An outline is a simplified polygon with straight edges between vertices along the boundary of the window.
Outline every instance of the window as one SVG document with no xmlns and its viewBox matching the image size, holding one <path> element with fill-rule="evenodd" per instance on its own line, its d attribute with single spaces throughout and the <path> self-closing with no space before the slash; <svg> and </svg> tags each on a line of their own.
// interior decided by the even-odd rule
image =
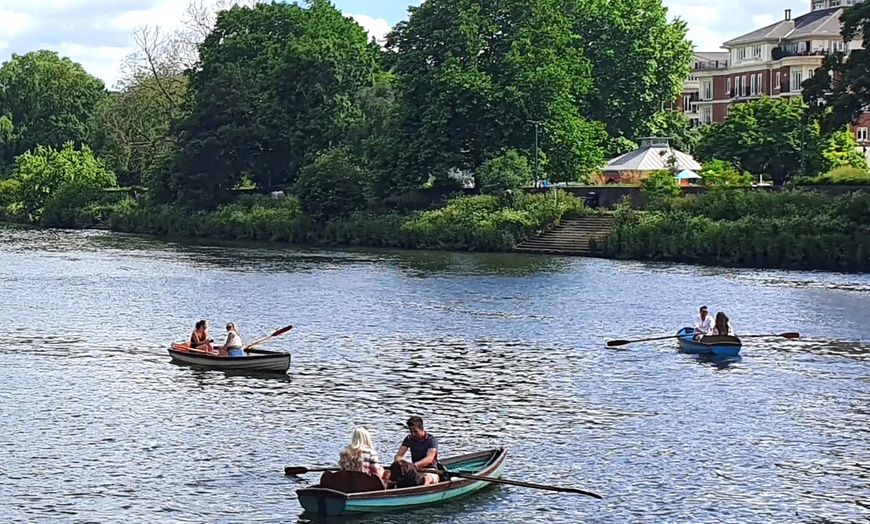
<svg viewBox="0 0 870 524">
<path fill-rule="evenodd" d="M 778 70 L 775 72 L 774 79 L 774 89 L 778 90 L 781 89 L 781 74 Z"/>
<path fill-rule="evenodd" d="M 856 138 L 858 142 L 864 142 L 868 140 L 868 128 L 864 127 L 860 127 L 856 129 Z"/>
<path fill-rule="evenodd" d="M 744 97 L 747 96 L 747 77 L 748 76 L 744 75 L 741 78 L 741 90 L 740 95 Z"/>
<path fill-rule="evenodd" d="M 825 7 L 825 0 L 815 0 L 813 4 L 813 10 L 817 10 L 826 8 Z"/>
<path fill-rule="evenodd" d="M 752 48 L 752 55 L 754 58 L 758 58 L 760 59 L 762 55 L 762 47 L 761 45 L 757 45 Z"/>
<path fill-rule="evenodd" d="M 790 89 L 792 92 L 801 91 L 802 75 L 802 69 L 795 69 L 791 71 L 791 82 Z"/>
<path fill-rule="evenodd" d="M 713 89 L 712 80 L 705 80 L 703 83 L 703 100 L 713 100 Z"/>
<path fill-rule="evenodd" d="M 731 96 L 732 85 L 730 76 L 727 78 L 726 79 L 726 95 Z"/>
<path fill-rule="evenodd" d="M 712 123 L 713 119 L 712 114 L 712 107 L 708 106 L 706 106 L 703 110 L 703 115 L 702 122 L 706 124 L 708 124 Z"/>
<path fill-rule="evenodd" d="M 689 95 L 684 95 L 683 98 L 683 104 L 684 112 L 689 113 L 693 112 L 692 111 L 691 100 L 691 96 Z"/>
</svg>

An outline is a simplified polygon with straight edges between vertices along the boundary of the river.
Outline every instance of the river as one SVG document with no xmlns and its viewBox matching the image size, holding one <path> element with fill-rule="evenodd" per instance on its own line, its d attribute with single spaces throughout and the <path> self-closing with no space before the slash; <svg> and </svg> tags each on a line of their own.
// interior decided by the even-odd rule
<svg viewBox="0 0 870 524">
<path fill-rule="evenodd" d="M 103 232 L 0 229 L 0 273 L 4 302 L 0 318 L 5 343 L 0 348 L 0 522 L 306 522 L 293 490 L 317 481 L 317 475 L 283 477 L 283 466 L 333 464 L 357 424 L 370 428 L 382 457 L 391 458 L 405 434 L 402 423 L 416 413 L 441 443 L 442 456 L 504 446 L 509 450 L 505 478 L 576 487 L 603 494 L 604 500 L 502 485 L 432 510 L 352 519 L 364 523 L 712 523 L 818 523 L 869 522 L 870 514 L 870 276 L 727 269 L 561 257 L 318 249 L 167 242 Z M 289 323 L 295 328 L 266 346 L 293 353 L 287 376 L 274 378 L 193 369 L 172 364 L 165 350 L 171 340 L 185 340 L 198 318 L 208 319 L 216 336 L 227 320 L 235 321 L 246 343 Z M 606 348 L 605 339 L 668 335 L 689 322 L 700 304 L 727 311 L 738 334 L 800 331 L 802 339 L 745 338 L 742 359 L 722 363 L 678 353 L 672 340 Z"/>
</svg>

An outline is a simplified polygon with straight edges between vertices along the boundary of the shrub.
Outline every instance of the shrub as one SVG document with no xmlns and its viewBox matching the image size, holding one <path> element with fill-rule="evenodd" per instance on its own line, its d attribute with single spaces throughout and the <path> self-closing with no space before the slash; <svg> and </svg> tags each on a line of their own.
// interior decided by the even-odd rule
<svg viewBox="0 0 870 524">
<path fill-rule="evenodd" d="M 669 199 L 675 198 L 681 194 L 681 190 L 676 180 L 670 171 L 664 170 L 659 170 L 653 172 L 641 182 L 641 194 L 648 209 L 655 209 L 665 205 Z"/>
<path fill-rule="evenodd" d="M 321 153 L 313 163 L 303 168 L 295 185 L 295 191 L 303 211 L 312 218 L 327 219 L 348 216 L 364 208 L 366 204 L 365 192 L 364 188 L 367 180 L 366 173 L 359 167 L 360 163 L 347 148 L 334 148 Z"/>
<path fill-rule="evenodd" d="M 515 190 L 531 182 L 534 176 L 533 169 L 527 158 L 514 149 L 508 149 L 499 155 L 489 159 L 481 166 L 475 176 L 476 181 L 482 194 L 502 195 L 509 190 Z"/>
<path fill-rule="evenodd" d="M 814 185 L 870 185 L 870 173 L 867 169 L 848 166 L 841 166 L 830 170 L 828 172 L 810 179 L 804 183 Z"/>
</svg>

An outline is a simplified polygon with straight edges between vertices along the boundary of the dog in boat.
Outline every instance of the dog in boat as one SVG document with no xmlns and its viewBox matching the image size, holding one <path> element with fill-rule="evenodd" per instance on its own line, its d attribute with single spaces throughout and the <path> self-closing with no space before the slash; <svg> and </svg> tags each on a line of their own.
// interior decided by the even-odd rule
<svg viewBox="0 0 870 524">
<path fill-rule="evenodd" d="M 434 478 L 436 474 L 419 472 L 414 463 L 403 460 L 401 461 L 394 461 L 387 470 L 389 474 L 386 479 L 391 487 L 402 488 L 420 486 L 437 482 Z"/>
</svg>

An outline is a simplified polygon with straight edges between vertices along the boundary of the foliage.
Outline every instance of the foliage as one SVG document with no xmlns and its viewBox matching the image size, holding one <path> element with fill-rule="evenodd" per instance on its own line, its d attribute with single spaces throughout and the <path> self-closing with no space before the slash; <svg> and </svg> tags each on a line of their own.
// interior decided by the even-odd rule
<svg viewBox="0 0 870 524">
<path fill-rule="evenodd" d="M 57 148 L 70 141 L 78 146 L 86 142 L 88 135 L 88 120 L 105 94 L 103 82 L 89 74 L 77 63 L 52 51 L 40 50 L 21 55 L 13 54 L 10 60 L 0 66 L 0 107 L 0 115 L 6 115 L 16 127 L 16 140 L 0 146 L 0 164 L 11 165 L 15 157 L 34 148 L 38 145 Z"/>
<path fill-rule="evenodd" d="M 409 10 L 409 20 L 399 23 L 388 37 L 388 48 L 397 53 L 394 71 L 397 75 L 400 113 L 395 134 L 395 161 L 404 187 L 418 187 L 431 177 L 442 180 L 451 169 L 476 171 L 486 160 L 505 148 L 529 151 L 535 143 L 535 121 L 540 122 L 540 149 L 547 151 L 552 181 L 577 180 L 600 165 L 603 160 L 601 146 L 606 139 L 602 125 L 587 120 L 582 115 L 579 103 L 591 86 L 591 65 L 584 55 L 588 43 L 575 31 L 575 20 L 562 0 L 536 0 L 532 3 L 513 0 L 484 6 L 472 0 L 431 0 Z"/>
<path fill-rule="evenodd" d="M 68 142 L 59 150 L 46 146 L 38 146 L 33 152 L 27 152 L 17 157 L 10 177 L 19 184 L 12 198 L 9 208 L 13 215 L 21 217 L 25 221 L 38 223 L 42 216 L 44 207 L 50 205 L 56 210 L 61 204 L 58 200 L 52 201 L 58 194 L 75 200 L 79 204 L 85 201 L 87 195 L 93 196 L 97 190 L 117 185 L 113 174 L 105 169 L 101 161 L 95 158 L 90 148 L 85 145 L 76 150 L 72 142 Z"/>
<path fill-rule="evenodd" d="M 313 163 L 303 168 L 294 187 L 294 193 L 299 199 L 302 211 L 312 218 L 320 220 L 348 216 L 366 207 L 366 199 L 364 193 L 367 175 L 359 166 L 360 162 L 351 153 L 348 148 L 335 148 L 321 153 Z"/>
<path fill-rule="evenodd" d="M 509 149 L 498 155 L 485 161 L 475 175 L 476 181 L 481 193 L 502 196 L 507 190 L 516 190 L 531 182 L 534 175 L 533 168 L 528 159 L 515 149 Z"/>
<path fill-rule="evenodd" d="M 700 174 L 704 185 L 709 187 L 738 186 L 749 186 L 752 181 L 751 173 L 738 171 L 734 165 L 725 161 L 715 159 L 704 163 Z"/>
<path fill-rule="evenodd" d="M 641 194 L 647 209 L 655 209 L 665 204 L 666 200 L 678 197 L 681 193 L 681 189 L 675 178 L 673 173 L 667 170 L 657 170 L 649 174 L 641 183 Z"/>
<path fill-rule="evenodd" d="M 865 157 L 858 149 L 859 146 L 853 135 L 847 127 L 831 133 L 827 140 L 827 146 L 823 152 L 823 156 L 828 169 L 840 167 L 852 167 L 862 169 L 867 169 L 867 162 Z"/>
<path fill-rule="evenodd" d="M 683 111 L 664 109 L 653 115 L 641 125 L 637 134 L 641 137 L 670 137 L 672 147 L 686 153 L 693 153 L 700 138 L 700 133 L 697 128 L 693 128 L 690 121 Z"/>
<path fill-rule="evenodd" d="M 684 81 L 689 74 L 694 55 L 692 43 L 686 38 L 688 27 L 681 19 L 670 20 L 661 0 L 621 0 L 617 2 L 599 0 L 563 2 L 563 8 L 573 17 L 575 30 L 580 34 L 586 58 L 590 61 L 593 82 L 589 93 L 584 99 L 584 114 L 590 119 L 604 122 L 611 136 L 626 136 L 633 138 L 646 135 L 642 128 L 661 124 L 652 122 L 663 104 L 673 102 L 682 91 Z"/>
<path fill-rule="evenodd" d="M 818 185 L 870 185 L 870 170 L 847 166 L 841 166 L 833 169 L 823 174 L 808 180 L 803 184 Z"/>
<path fill-rule="evenodd" d="M 623 258 L 662 260 L 737 266 L 867 271 L 870 266 L 870 195 L 864 193 L 832 198 L 816 193 L 800 191 L 769 192 L 765 191 L 737 190 L 711 192 L 695 197 L 675 200 L 657 212 L 634 213 L 620 221 L 605 243 L 605 250 L 608 255 Z"/>
<path fill-rule="evenodd" d="M 805 115 L 805 107 L 801 100 L 763 98 L 759 100 L 738 104 L 731 108 L 728 119 L 704 127 L 696 152 L 696 157 L 703 161 L 718 159 L 734 163 L 740 171 L 770 175 L 775 185 L 782 185 L 792 177 L 801 173 L 802 155 L 805 161 L 805 172 L 818 172 L 824 163 L 821 152 L 822 141 L 818 123 L 814 121 L 806 122 L 805 143 L 801 141 Z"/>
<path fill-rule="evenodd" d="M 856 38 L 860 38 L 861 45 L 849 45 L 850 49 L 848 56 L 841 52 L 828 55 L 812 77 L 803 83 L 803 97 L 815 114 L 820 116 L 824 130 L 835 130 L 856 120 L 870 103 L 870 43 L 870 4 L 861 2 L 845 8 L 840 18 L 841 23 L 841 33 L 845 42 L 850 43 Z"/>
<path fill-rule="evenodd" d="M 180 148 L 172 168 L 171 184 L 184 202 L 205 209 L 221 202 L 224 189 L 234 187 L 246 173 L 262 188 L 293 184 L 302 167 L 312 162 L 319 151 L 342 144 L 349 130 L 362 116 L 351 100 L 363 87 L 372 85 L 378 68 L 380 50 L 369 38 L 364 29 L 325 0 L 312 0 L 307 6 L 279 3 L 259 4 L 252 8 L 236 6 L 219 14 L 213 30 L 200 47 L 200 61 L 190 74 L 189 115 L 176 128 Z"/>
</svg>

